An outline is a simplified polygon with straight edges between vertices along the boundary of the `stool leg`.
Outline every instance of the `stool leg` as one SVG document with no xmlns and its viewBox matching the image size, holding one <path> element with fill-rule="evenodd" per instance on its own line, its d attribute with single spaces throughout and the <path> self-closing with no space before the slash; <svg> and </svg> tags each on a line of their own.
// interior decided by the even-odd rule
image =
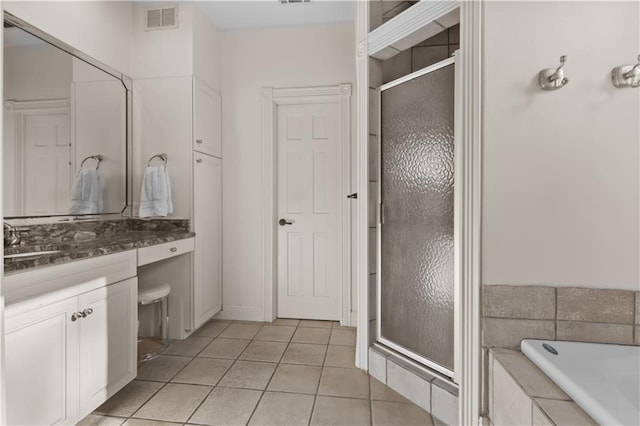
<svg viewBox="0 0 640 426">
<path fill-rule="evenodd" d="M 164 342 L 168 339 L 168 324 L 169 320 L 168 313 L 168 297 L 165 297 L 162 301 L 161 305 L 162 309 L 161 316 L 162 314 L 161 323 L 161 336 Z"/>
</svg>

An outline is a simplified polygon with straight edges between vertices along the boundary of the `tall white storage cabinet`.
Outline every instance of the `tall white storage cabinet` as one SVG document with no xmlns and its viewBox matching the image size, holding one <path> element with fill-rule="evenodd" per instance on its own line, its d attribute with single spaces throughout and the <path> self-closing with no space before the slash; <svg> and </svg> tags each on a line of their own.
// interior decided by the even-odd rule
<svg viewBox="0 0 640 426">
<path fill-rule="evenodd" d="M 143 169 L 150 157 L 160 153 L 168 153 L 168 168 L 172 180 L 174 212 L 170 217 L 177 218 L 189 218 L 196 234 L 193 261 L 183 268 L 174 268 L 166 278 L 172 285 L 169 310 L 171 318 L 170 338 L 183 338 L 222 309 L 221 233 L 221 170 L 222 166 L 221 149 L 221 100 L 218 94 L 195 77 L 189 76 L 141 79 L 134 82 L 137 100 L 139 125 L 136 164 L 143 168 L 135 172 L 134 187 L 139 191 Z M 185 276 L 191 284 L 184 287 Z"/>
<path fill-rule="evenodd" d="M 222 170 L 221 147 L 221 96 L 194 77 L 193 91 L 194 139 L 193 143 L 194 155 L 193 178 L 194 189 L 193 198 L 193 226 L 196 233 L 196 241 L 194 257 L 194 282 L 199 284 L 194 286 L 194 327 L 199 327 L 222 309 Z"/>
</svg>

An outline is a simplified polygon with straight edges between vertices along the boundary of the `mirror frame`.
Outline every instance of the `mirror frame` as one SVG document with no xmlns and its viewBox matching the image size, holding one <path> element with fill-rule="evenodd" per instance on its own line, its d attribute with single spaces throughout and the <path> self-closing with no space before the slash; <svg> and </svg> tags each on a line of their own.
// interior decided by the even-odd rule
<svg viewBox="0 0 640 426">
<path fill-rule="evenodd" d="M 126 155 L 125 164 L 125 205 L 120 212 L 110 212 L 97 214 L 77 215 L 70 214 L 64 215 L 18 216 L 8 216 L 3 219 L 33 219 L 40 224 L 48 218 L 54 218 L 58 221 L 68 221 L 74 219 L 87 220 L 117 215 L 119 217 L 127 216 L 131 217 L 132 193 L 133 137 L 132 125 L 133 121 L 133 80 L 126 75 L 61 41 L 9 12 L 3 11 L 3 21 L 21 29 L 80 60 L 99 69 L 117 79 L 121 82 L 125 90 L 126 99 L 125 104 L 125 151 Z"/>
</svg>

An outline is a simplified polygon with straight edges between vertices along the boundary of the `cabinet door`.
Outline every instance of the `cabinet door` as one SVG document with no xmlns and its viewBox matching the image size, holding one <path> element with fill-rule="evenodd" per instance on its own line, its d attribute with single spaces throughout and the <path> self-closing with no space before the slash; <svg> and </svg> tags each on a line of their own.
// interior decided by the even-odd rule
<svg viewBox="0 0 640 426">
<path fill-rule="evenodd" d="M 6 312 L 5 327 L 5 378 L 7 423 L 12 425 L 25 424 L 33 425 L 40 424 L 72 424 L 79 420 L 78 411 L 78 346 L 77 321 L 72 321 L 71 317 L 77 309 L 77 297 L 65 300 L 12 316 L 10 307 Z"/>
<path fill-rule="evenodd" d="M 198 80 L 194 78 L 194 134 L 193 149 L 200 152 L 221 158 L 221 99 L 218 94 Z"/>
<path fill-rule="evenodd" d="M 221 295 L 221 287 L 222 273 L 221 266 L 222 216 L 221 195 L 221 179 L 222 163 L 220 159 L 195 152 L 194 157 L 194 226 L 195 236 L 193 305 L 194 309 L 194 326 L 197 328 L 222 309 Z"/>
<path fill-rule="evenodd" d="M 78 296 L 78 310 L 87 315 L 78 320 L 80 348 L 80 414 L 83 418 L 136 377 L 137 325 L 137 278 L 132 278 Z"/>
</svg>

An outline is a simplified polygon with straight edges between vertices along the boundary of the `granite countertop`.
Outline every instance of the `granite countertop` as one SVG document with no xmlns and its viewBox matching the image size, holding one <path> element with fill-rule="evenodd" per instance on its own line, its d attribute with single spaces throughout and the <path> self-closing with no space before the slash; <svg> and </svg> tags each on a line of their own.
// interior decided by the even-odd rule
<svg viewBox="0 0 640 426">
<path fill-rule="evenodd" d="M 34 252 L 59 250 L 59 252 L 26 257 L 4 258 L 4 269 L 5 275 L 48 265 L 55 265 L 81 259 L 95 257 L 169 242 L 194 237 L 195 233 L 188 231 L 188 226 L 173 229 L 133 226 L 129 225 L 126 229 L 116 229 L 112 232 L 95 233 L 85 230 L 82 238 L 77 237 L 82 230 L 70 233 L 65 230 L 65 237 L 60 237 L 61 232 L 58 228 L 58 238 L 50 233 L 45 237 L 29 241 L 19 246 L 5 248 L 5 255 Z M 76 238 L 68 238 L 69 233 Z"/>
</svg>

